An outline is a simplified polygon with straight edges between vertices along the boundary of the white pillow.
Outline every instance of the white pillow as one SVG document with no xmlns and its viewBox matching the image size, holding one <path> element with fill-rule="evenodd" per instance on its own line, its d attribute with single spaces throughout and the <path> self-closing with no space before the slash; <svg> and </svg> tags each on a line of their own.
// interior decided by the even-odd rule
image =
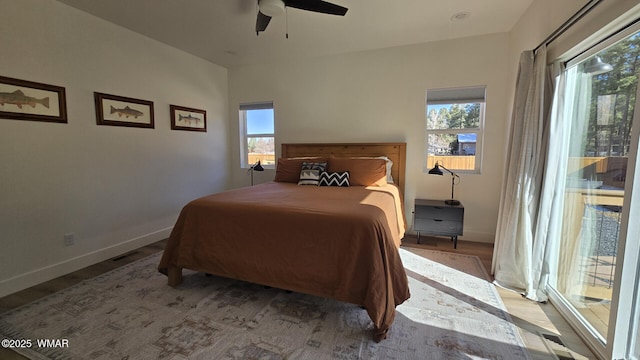
<svg viewBox="0 0 640 360">
<path fill-rule="evenodd" d="M 389 157 L 383 156 L 379 156 L 378 159 L 384 159 L 386 162 L 386 167 L 387 183 L 393 184 L 394 182 L 391 171 L 393 165 L 393 161 L 388 158 Z"/>
</svg>

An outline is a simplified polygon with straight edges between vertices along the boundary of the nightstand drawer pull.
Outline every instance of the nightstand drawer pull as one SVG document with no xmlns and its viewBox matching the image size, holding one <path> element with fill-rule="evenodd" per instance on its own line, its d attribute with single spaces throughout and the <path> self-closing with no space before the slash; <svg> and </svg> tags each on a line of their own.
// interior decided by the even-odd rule
<svg viewBox="0 0 640 360">
<path fill-rule="evenodd" d="M 444 220 L 441 219 L 433 219 L 433 221 L 440 222 Z"/>
</svg>

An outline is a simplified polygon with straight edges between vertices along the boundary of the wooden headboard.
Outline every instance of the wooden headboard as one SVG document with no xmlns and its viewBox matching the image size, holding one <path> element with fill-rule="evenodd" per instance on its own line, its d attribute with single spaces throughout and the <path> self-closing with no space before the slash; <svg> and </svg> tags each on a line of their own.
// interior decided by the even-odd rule
<svg viewBox="0 0 640 360">
<path fill-rule="evenodd" d="M 281 155 L 283 158 L 312 156 L 327 157 L 333 155 L 337 157 L 365 157 L 386 156 L 394 163 L 391 172 L 395 183 L 399 188 L 401 196 L 404 197 L 406 160 L 406 143 L 306 143 L 292 144 L 281 144 Z"/>
</svg>

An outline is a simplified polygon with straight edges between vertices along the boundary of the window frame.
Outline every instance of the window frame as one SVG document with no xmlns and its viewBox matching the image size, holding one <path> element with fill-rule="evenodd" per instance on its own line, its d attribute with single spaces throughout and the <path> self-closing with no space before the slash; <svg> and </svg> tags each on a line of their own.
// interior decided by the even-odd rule
<svg viewBox="0 0 640 360">
<path fill-rule="evenodd" d="M 640 319 L 640 244 L 637 240 L 640 234 L 640 223 L 633 221 L 640 213 L 640 203 L 632 199 L 637 199 L 638 188 L 640 184 L 640 161 L 638 157 L 640 142 L 640 134 L 632 129 L 632 136 L 627 168 L 619 236 L 616 255 L 616 264 L 607 336 L 605 339 L 587 323 L 582 322 L 571 307 L 555 289 L 556 281 L 552 274 L 547 285 L 550 300 L 563 317 L 585 341 L 595 354 L 601 358 L 626 359 L 640 353 L 638 340 L 640 336 L 638 330 Z M 633 21 L 629 23 L 621 18 L 607 25 L 611 31 L 594 37 L 590 43 L 583 42 L 583 46 L 576 46 L 575 51 L 571 51 L 557 58 L 556 61 L 563 61 L 567 72 L 581 63 L 627 37 L 640 31 L 640 23 Z M 637 86 L 633 124 L 637 124 L 640 117 L 640 85 Z M 558 264 L 551 264 L 554 268 Z"/>
<path fill-rule="evenodd" d="M 275 130 L 275 109 L 272 101 L 264 101 L 266 102 L 244 103 L 240 103 L 238 108 L 239 116 L 240 153 L 240 167 L 243 169 L 248 169 L 254 164 L 249 164 L 248 157 L 248 147 L 249 139 L 254 138 L 273 138 L 274 144 L 274 158 L 275 156 L 275 137 L 276 139 Z M 270 108 L 273 112 L 273 133 L 248 134 L 247 115 L 247 111 L 256 110 L 265 110 Z M 260 164 L 267 169 L 275 169 L 275 164 Z"/>
<path fill-rule="evenodd" d="M 486 85 L 475 86 L 450 88 L 428 89 L 425 104 L 425 120 L 424 124 L 425 138 L 423 172 L 427 173 L 432 168 L 428 167 L 430 154 L 429 151 L 430 146 L 429 139 L 430 135 L 463 134 L 476 134 L 476 139 L 475 160 L 474 169 L 459 169 L 453 168 L 449 170 L 457 173 L 470 174 L 482 174 L 483 142 L 486 113 Z M 429 129 L 428 124 L 428 110 L 430 105 L 445 105 L 466 104 L 476 104 L 480 104 L 478 127 L 474 128 L 444 129 Z M 478 94 L 482 91 L 482 97 Z"/>
</svg>

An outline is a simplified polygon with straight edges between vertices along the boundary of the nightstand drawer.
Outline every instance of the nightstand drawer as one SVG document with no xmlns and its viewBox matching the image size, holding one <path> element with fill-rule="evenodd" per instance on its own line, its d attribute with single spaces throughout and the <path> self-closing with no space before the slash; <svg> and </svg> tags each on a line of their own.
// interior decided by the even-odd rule
<svg viewBox="0 0 640 360">
<path fill-rule="evenodd" d="M 460 221 L 453 221 L 433 219 L 425 219 L 415 218 L 414 230 L 426 232 L 433 235 L 452 236 L 458 235 L 462 235 L 463 229 L 463 223 Z"/>
<path fill-rule="evenodd" d="M 437 236 L 449 236 L 453 240 L 454 248 L 457 248 L 457 240 L 458 236 L 463 234 L 464 208 L 462 204 L 450 205 L 443 200 L 415 199 L 414 206 L 414 219 L 413 229 L 417 232 L 418 236 L 417 242 L 420 243 L 420 237 L 421 233 Z"/>
<path fill-rule="evenodd" d="M 415 219 L 431 219 L 444 220 L 457 221 L 461 222 L 463 218 L 463 208 L 456 208 L 445 205 L 443 206 L 416 206 L 415 211 Z"/>
</svg>

